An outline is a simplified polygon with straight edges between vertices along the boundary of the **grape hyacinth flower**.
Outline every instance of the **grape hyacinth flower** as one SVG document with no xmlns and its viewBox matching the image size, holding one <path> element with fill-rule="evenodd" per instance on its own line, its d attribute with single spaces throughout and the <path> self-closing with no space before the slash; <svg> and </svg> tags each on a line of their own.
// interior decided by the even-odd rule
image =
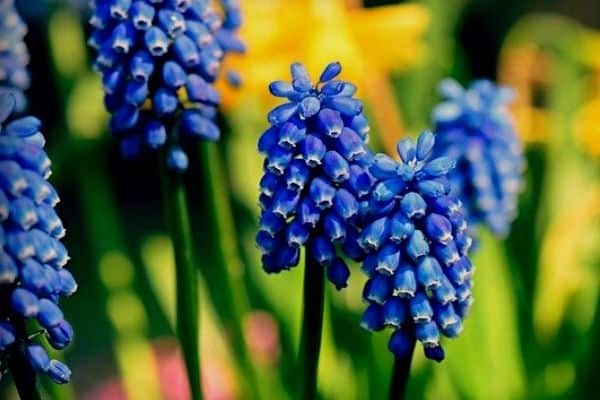
<svg viewBox="0 0 600 400">
<path fill-rule="evenodd" d="M 454 161 L 447 157 L 432 158 L 432 151 L 436 138 L 430 131 L 420 135 L 416 144 L 409 138 L 398 143 L 399 163 L 384 154 L 376 154 L 369 169 L 376 181 L 369 200 L 366 221 L 358 242 L 367 254 L 362 267 L 369 278 L 364 288 L 363 297 L 368 304 L 360 325 L 371 331 L 378 331 L 390 326 L 394 331 L 389 342 L 389 348 L 398 360 L 410 358 L 415 339 L 423 344 L 426 357 L 439 361 L 445 357 L 440 341 L 440 336 L 455 337 L 460 333 L 463 321 L 472 302 L 471 279 L 473 267 L 467 255 L 472 242 L 467 230 L 467 224 L 461 203 L 451 191 L 447 175 L 454 166 Z"/>
<path fill-rule="evenodd" d="M 64 349 L 73 339 L 73 329 L 65 319 L 59 305 L 60 298 L 75 293 L 77 285 L 71 273 L 64 267 L 69 258 L 66 250 L 60 240 L 66 232 L 54 208 L 59 199 L 54 188 L 47 180 L 50 173 L 50 162 L 44 150 L 44 137 L 40 131 L 41 125 L 39 120 L 31 116 L 9 121 L 15 105 L 13 95 L 3 94 L 0 99 L 0 291 L 3 302 L 0 317 L 0 352 L 1 368 L 10 367 L 11 359 L 24 354 L 34 372 L 46 374 L 57 383 L 68 383 L 71 373 L 69 368 L 59 361 L 50 359 L 47 353 L 37 340 L 41 332 L 54 349 Z M 40 329 L 32 329 L 31 323 L 34 319 Z"/>
<path fill-rule="evenodd" d="M 11 93 L 16 100 L 15 111 L 22 111 L 27 103 L 23 92 L 28 89 L 30 82 L 29 74 L 26 68 L 29 61 L 29 56 L 28 51 L 24 42 L 24 37 L 27 31 L 27 27 L 17 12 L 15 7 L 14 0 L 1 0 L 0 5 L 0 42 L 0 94 Z"/>
<path fill-rule="evenodd" d="M 298 366 L 300 398 L 311 399 L 316 398 L 317 369 L 320 349 L 323 318 L 325 274 L 338 290 L 345 287 L 351 271 L 337 252 L 340 247 L 348 257 L 358 259 L 364 254 L 357 244 L 360 201 L 370 193 L 372 179 L 366 168 L 372 155 L 365 144 L 369 127 L 362 110 L 362 103 L 353 97 L 357 88 L 351 83 L 335 79 L 341 72 L 341 65 L 336 62 L 326 66 L 317 83 L 313 85 L 304 66 L 298 62 L 291 65 L 292 82 L 276 81 L 270 84 L 269 89 L 274 96 L 286 98 L 287 102 L 276 107 L 269 113 L 268 120 L 271 125 L 261 136 L 258 143 L 258 150 L 265 155 L 264 174 L 261 180 L 259 201 L 261 208 L 260 225 L 256 240 L 261 251 L 263 268 L 267 273 L 275 273 L 297 266 L 301 247 L 306 247 L 304 272 L 303 317 Z"/>
<path fill-rule="evenodd" d="M 461 199 L 468 212 L 470 223 L 484 223 L 496 235 L 505 236 L 509 233 L 511 221 L 516 217 L 518 195 L 523 187 L 522 174 L 525 163 L 520 138 L 516 135 L 514 125 L 507 107 L 513 96 L 512 92 L 508 87 L 498 86 L 487 80 L 477 80 L 465 89 L 452 79 L 446 79 L 440 83 L 440 92 L 445 100 L 434 109 L 432 116 L 437 138 L 434 153 L 438 155 L 446 155 L 457 160 L 457 166 L 449 175 L 454 191 Z"/>
<path fill-rule="evenodd" d="M 260 182 L 260 204 L 262 209 L 257 243 L 263 254 L 262 260 L 265 271 L 271 273 L 286 270 L 298 264 L 301 246 L 307 245 L 308 253 L 317 264 L 327 268 L 328 278 L 338 289 L 345 287 L 350 272 L 343 259 L 337 256 L 336 244 L 340 244 L 348 256 L 357 257 L 362 254 L 356 245 L 357 230 L 355 226 L 359 212 L 359 203 L 369 192 L 372 181 L 365 167 L 371 155 L 365 144 L 369 127 L 362 111 L 362 103 L 353 97 L 356 87 L 350 83 L 334 79 L 341 71 L 340 63 L 331 63 L 324 70 L 317 84 L 313 86 L 304 67 L 299 62 L 291 65 L 292 82 L 275 81 L 269 87 L 274 96 L 286 98 L 287 102 L 274 108 L 267 117 L 271 125 L 259 138 L 258 150 L 265 155 L 264 174 Z"/>
<path fill-rule="evenodd" d="M 222 38 L 222 21 L 209 2 L 198 0 L 174 0 L 166 1 L 144 0 L 94 0 L 90 23 L 93 28 L 89 42 L 98 52 L 94 67 L 102 73 L 106 107 L 111 114 L 110 128 L 121 141 L 121 151 L 126 156 L 136 156 L 144 145 L 152 150 L 167 146 L 167 164 L 172 171 L 185 171 L 188 165 L 188 158 L 183 149 L 187 141 L 199 139 L 213 141 L 220 137 L 220 131 L 214 121 L 220 97 L 213 84 L 218 75 L 224 53 L 231 43 Z"/>
</svg>

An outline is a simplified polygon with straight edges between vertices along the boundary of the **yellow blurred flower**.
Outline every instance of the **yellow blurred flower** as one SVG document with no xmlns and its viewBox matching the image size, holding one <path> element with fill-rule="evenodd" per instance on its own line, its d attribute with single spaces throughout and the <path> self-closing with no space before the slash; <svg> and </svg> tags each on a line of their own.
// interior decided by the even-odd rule
<svg viewBox="0 0 600 400">
<path fill-rule="evenodd" d="M 318 74 L 326 64 L 332 61 L 340 61 L 344 68 L 344 79 L 354 82 L 361 88 L 366 74 L 371 71 L 388 72 L 401 69 L 419 59 L 424 54 L 420 38 L 427 26 L 428 14 L 422 6 L 414 4 L 387 6 L 367 9 L 350 7 L 341 0 L 249 0 L 243 4 L 244 22 L 240 34 L 248 47 L 246 55 L 229 55 L 225 67 L 240 70 L 244 84 L 238 91 L 222 84 L 223 108 L 230 109 L 250 96 L 268 102 L 273 101 L 266 88 L 272 80 L 288 78 L 290 64 L 295 61 L 303 62 L 312 74 Z"/>
<path fill-rule="evenodd" d="M 533 43 L 507 47 L 501 54 L 498 73 L 500 82 L 513 88 L 516 93 L 515 101 L 510 105 L 514 115 L 518 133 L 526 144 L 543 143 L 547 140 L 548 132 L 548 110 L 535 104 L 536 92 L 543 90 L 548 82 L 549 61 L 546 55 Z"/>
<path fill-rule="evenodd" d="M 576 138 L 579 142 L 581 148 L 592 155 L 600 158 L 600 97 L 596 97 L 596 98 L 588 102 L 580 109 L 575 118 L 574 125 L 574 131 Z"/>
<path fill-rule="evenodd" d="M 595 237 L 594 232 L 600 219 L 600 185 L 592 184 L 576 196 L 572 196 L 572 202 L 562 204 L 562 208 L 550 225 L 542 243 L 539 274 L 536 291 L 534 314 L 534 321 L 537 335 L 540 340 L 548 341 L 555 335 L 563 319 L 567 313 L 569 303 L 575 295 L 586 290 L 591 290 L 595 298 L 590 302 L 596 305 L 595 294 L 598 288 L 598 278 L 593 268 L 589 268 L 589 256 L 597 251 L 597 243 L 587 243 L 586 238 Z"/>
<path fill-rule="evenodd" d="M 537 98 L 547 90 L 550 80 L 552 57 L 549 51 L 532 39 L 518 44 L 509 44 L 502 52 L 499 65 L 499 79 L 502 83 L 512 86 L 517 93 L 517 97 L 512 106 L 516 120 L 518 132 L 526 143 L 545 143 L 548 138 L 549 111 L 540 104 L 536 104 Z M 582 106 L 575 117 L 574 121 L 573 132 L 582 149 L 595 156 L 600 156 L 600 32 L 584 28 L 578 25 L 576 30 L 572 25 L 567 25 L 573 34 L 578 34 L 580 39 L 580 46 L 566 56 L 572 56 L 577 63 L 581 64 L 596 75 L 594 85 L 591 89 L 593 98 Z"/>
<path fill-rule="evenodd" d="M 357 6 L 355 1 L 345 0 L 248 0 L 242 4 L 244 20 L 240 33 L 248 48 L 246 55 L 232 55 L 227 57 L 225 68 L 240 71 L 244 84 L 238 89 L 231 88 L 224 82 L 219 83 L 223 109 L 229 111 L 245 104 L 258 102 L 266 107 L 273 105 L 276 100 L 268 93 L 268 85 L 272 80 L 289 79 L 289 67 L 292 62 L 299 61 L 305 64 L 311 74 L 316 75 L 331 61 L 340 61 L 344 67 L 343 78 L 358 85 L 360 95 L 372 106 L 379 126 L 384 126 L 391 135 L 401 135 L 402 125 L 397 106 L 394 102 L 389 75 L 391 71 L 400 71 L 422 59 L 425 53 L 422 38 L 429 22 L 429 14 L 423 6 L 416 4 L 406 4 L 367 8 Z"/>
<path fill-rule="evenodd" d="M 581 149 L 596 157 L 600 157 L 600 32 L 594 31 L 587 31 L 580 56 L 583 63 L 594 70 L 595 74 L 594 91 L 594 97 L 580 108 L 576 116 L 574 122 L 574 132 L 576 140 L 579 142 Z"/>
<path fill-rule="evenodd" d="M 581 47 L 581 51 L 579 55 L 582 63 L 588 66 L 597 70 L 600 70 L 600 32 L 592 30 L 586 30 L 584 36 L 584 40 Z"/>
</svg>

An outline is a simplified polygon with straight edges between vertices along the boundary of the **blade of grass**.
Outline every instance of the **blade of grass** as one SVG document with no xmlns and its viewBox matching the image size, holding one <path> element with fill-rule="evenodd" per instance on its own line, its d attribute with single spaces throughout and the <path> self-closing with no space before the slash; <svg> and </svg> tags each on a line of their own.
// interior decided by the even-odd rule
<svg viewBox="0 0 600 400">
<path fill-rule="evenodd" d="M 213 293 L 212 297 L 219 310 L 218 316 L 227 333 L 227 338 L 236 356 L 240 378 L 247 394 L 254 398 L 260 398 L 259 376 L 255 370 L 247 347 L 244 338 L 243 323 L 245 315 L 249 309 L 247 292 L 243 279 L 243 268 L 235 240 L 236 236 L 224 167 L 218 148 L 213 143 L 203 142 L 199 144 L 199 156 L 205 191 L 210 196 L 205 196 L 206 206 L 205 217 L 209 218 L 206 224 L 211 244 L 208 248 L 214 264 L 200 268 L 201 273 L 212 289 Z"/>
<path fill-rule="evenodd" d="M 109 317 L 110 326 L 101 325 L 97 316 L 95 327 L 100 331 L 110 331 L 113 341 L 113 354 L 129 398 L 134 399 L 157 399 L 160 395 L 155 366 L 148 363 L 141 363 L 131 358 L 132 345 L 138 349 L 143 348 L 147 355 L 150 347 L 142 327 L 132 328 L 132 315 L 128 313 L 127 318 L 115 319 L 110 306 L 120 294 L 131 294 L 131 282 L 137 280 L 134 269 L 124 251 L 125 247 L 121 220 L 118 214 L 118 209 L 107 171 L 107 166 L 101 154 L 105 150 L 98 141 L 81 143 L 80 152 L 75 154 L 80 165 L 91 159 L 99 161 L 87 164 L 87 168 L 80 168 L 75 171 L 82 211 L 82 218 L 86 229 L 85 236 L 89 243 L 90 260 L 93 260 L 100 281 L 98 285 L 103 289 L 93 299 L 103 305 L 102 322 L 105 317 Z M 110 283 L 106 276 L 106 267 L 123 274 L 128 269 L 132 275 L 127 280 L 117 279 L 118 285 Z M 127 313 L 134 311 L 126 308 L 122 301 L 118 301 L 120 308 L 111 307 Z M 126 324 L 117 322 L 127 320 Z"/>
<path fill-rule="evenodd" d="M 185 188 L 182 176 L 173 174 L 168 171 L 164 157 L 160 157 L 160 173 L 164 202 L 165 216 L 174 247 L 176 270 L 176 299 L 177 331 L 186 367 L 190 391 L 194 400 L 202 399 L 202 393 L 200 381 L 200 368 L 198 334 L 199 330 L 198 313 L 197 272 L 194 261 L 193 248 Z"/>
<path fill-rule="evenodd" d="M 521 356 L 521 348 L 517 331 L 516 298 L 513 288 L 513 283 L 503 246 L 489 232 L 482 230 L 480 235 L 481 247 L 473 256 L 473 264 L 477 269 L 475 273 L 473 293 L 475 301 L 469 315 L 465 320 L 465 329 L 457 339 L 444 341 L 444 347 L 447 351 L 448 357 L 436 369 L 448 369 L 456 388 L 464 398 L 493 398 L 498 394 L 511 398 L 522 398 L 527 388 L 526 373 Z M 492 323 L 489 316 L 493 316 Z"/>
</svg>

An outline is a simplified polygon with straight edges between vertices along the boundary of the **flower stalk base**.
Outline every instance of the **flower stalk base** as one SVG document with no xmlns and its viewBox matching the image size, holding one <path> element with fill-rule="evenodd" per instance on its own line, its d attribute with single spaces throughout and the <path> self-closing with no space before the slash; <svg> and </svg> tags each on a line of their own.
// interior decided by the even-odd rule
<svg viewBox="0 0 600 400">
<path fill-rule="evenodd" d="M 395 357 L 390 381 L 389 396 L 389 400 L 402 400 L 406 399 L 406 392 L 415 345 L 415 340 L 413 339 L 410 345 L 410 349 L 407 357 L 401 358 Z"/>
<path fill-rule="evenodd" d="M 303 301 L 303 316 L 299 360 L 300 372 L 302 375 L 300 382 L 301 386 L 298 391 L 301 400 L 311 400 L 316 398 L 317 390 L 317 376 L 322 334 L 324 303 L 324 294 L 325 270 L 314 258 L 310 249 L 310 243 L 307 247 L 304 274 Z"/>
<path fill-rule="evenodd" d="M 19 396 L 20 400 L 41 400 L 41 397 L 37 389 L 36 382 L 36 374 L 29 364 L 23 352 L 20 350 L 15 352 L 10 356 L 9 369 Z"/>
</svg>

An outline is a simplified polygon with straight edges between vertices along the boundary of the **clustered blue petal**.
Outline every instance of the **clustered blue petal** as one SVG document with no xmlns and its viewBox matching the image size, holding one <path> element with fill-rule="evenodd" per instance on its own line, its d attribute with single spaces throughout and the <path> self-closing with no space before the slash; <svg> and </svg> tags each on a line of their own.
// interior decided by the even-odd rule
<svg viewBox="0 0 600 400">
<path fill-rule="evenodd" d="M 461 198 L 468 212 L 469 219 L 473 225 L 480 222 L 488 226 L 491 231 L 500 237 L 509 234 L 511 221 L 516 217 L 518 195 L 523 185 L 522 175 L 525 163 L 520 139 L 515 132 L 515 128 L 506 105 L 512 100 L 513 94 L 509 87 L 497 86 L 487 80 L 474 81 L 466 90 L 452 79 L 446 79 L 440 83 L 440 92 L 445 100 L 434 109 L 432 116 L 436 134 L 437 145 L 434 150 L 436 155 L 446 155 L 457 160 L 457 168 L 448 175 L 454 190 Z"/>
<path fill-rule="evenodd" d="M 215 141 L 220 137 L 220 131 L 214 121 L 220 97 L 213 84 L 218 75 L 224 53 L 230 49 L 234 40 L 223 33 L 222 18 L 206 0 L 94 0 L 90 22 L 93 27 L 89 42 L 98 52 L 94 66 L 102 73 L 106 107 L 111 114 L 111 130 L 120 138 L 122 153 L 126 156 L 136 156 L 144 146 L 151 149 L 168 146 L 168 166 L 175 170 L 184 171 L 188 164 L 187 155 L 182 149 L 186 141 L 201 139 Z"/>
<path fill-rule="evenodd" d="M 47 181 L 50 171 L 50 162 L 44 150 L 44 137 L 40 131 L 41 125 L 40 120 L 30 116 L 9 120 L 15 104 L 14 96 L 4 93 L 0 98 L 0 298 L 4 303 L 0 304 L 0 363 L 6 362 L 14 352 L 24 352 L 35 372 L 44 373 L 59 384 L 69 381 L 70 370 L 59 361 L 51 360 L 43 347 L 35 342 L 41 330 L 27 331 L 31 324 L 29 320 L 35 320 L 51 346 L 57 349 L 64 349 L 73 339 L 73 329 L 65 319 L 59 305 L 61 296 L 69 296 L 76 291 L 77 285 L 71 273 L 64 267 L 68 260 L 67 251 L 60 240 L 66 232 L 54 208 L 59 199 L 54 187 Z"/>
<path fill-rule="evenodd" d="M 267 117 L 271 125 L 259 138 L 258 150 L 265 155 L 264 174 L 260 182 L 260 204 L 262 209 L 257 242 L 263 254 L 262 261 L 266 272 L 278 272 L 297 265 L 301 247 L 307 245 L 310 256 L 319 264 L 326 267 L 329 280 L 339 289 L 345 287 L 350 273 L 343 259 L 338 256 L 337 245 L 351 258 L 360 258 L 362 253 L 356 244 L 358 234 L 359 204 L 369 193 L 373 181 L 366 168 L 372 156 L 365 144 L 369 128 L 367 121 L 362 112 L 362 103 L 353 97 L 357 88 L 350 83 L 334 79 L 342 72 L 340 63 L 331 63 L 324 70 L 317 84 L 313 85 L 303 65 L 296 63 L 291 66 L 292 83 L 277 81 L 270 84 L 270 91 L 274 96 L 286 98 L 287 102 L 274 108 Z"/>
<path fill-rule="evenodd" d="M 29 54 L 26 46 L 24 42 L 24 37 L 27 31 L 27 27 L 17 12 L 15 7 L 14 0 L 4 0 L 0 2 L 0 36 L 2 39 L 0 42 L 0 94 L 11 93 L 14 97 L 16 101 L 16 111 L 22 111 L 26 104 L 26 100 L 23 92 L 30 87 L 30 78 L 27 69 L 27 65 L 29 62 Z"/>
<path fill-rule="evenodd" d="M 410 356 L 411 342 L 416 339 L 423 343 L 426 357 L 439 361 L 445 357 L 440 342 L 440 336 L 455 337 L 461 332 L 463 319 L 466 315 L 472 302 L 471 279 L 473 267 L 467 255 L 472 242 L 467 230 L 467 223 L 461 202 L 451 191 L 447 175 L 454 167 L 454 161 L 447 157 L 431 158 L 436 137 L 429 131 L 420 135 L 416 144 L 410 139 L 401 140 L 398 145 L 399 163 L 385 154 L 376 154 L 370 166 L 370 172 L 376 181 L 364 211 L 363 227 L 357 242 L 367 255 L 362 264 L 363 271 L 369 278 L 364 287 L 363 298 L 368 304 L 360 325 L 371 331 L 378 331 L 387 326 L 394 330 L 389 342 L 389 348 L 398 359 Z"/>
<path fill-rule="evenodd" d="M 239 0 L 221 0 L 220 2 L 224 16 L 223 23 L 221 27 L 216 33 L 217 40 L 225 53 L 243 54 L 246 50 L 246 45 L 239 39 L 238 32 L 242 24 L 242 15 Z M 229 84 L 235 87 L 242 85 L 242 79 L 237 71 L 229 70 L 226 73 L 226 78 Z"/>
</svg>

